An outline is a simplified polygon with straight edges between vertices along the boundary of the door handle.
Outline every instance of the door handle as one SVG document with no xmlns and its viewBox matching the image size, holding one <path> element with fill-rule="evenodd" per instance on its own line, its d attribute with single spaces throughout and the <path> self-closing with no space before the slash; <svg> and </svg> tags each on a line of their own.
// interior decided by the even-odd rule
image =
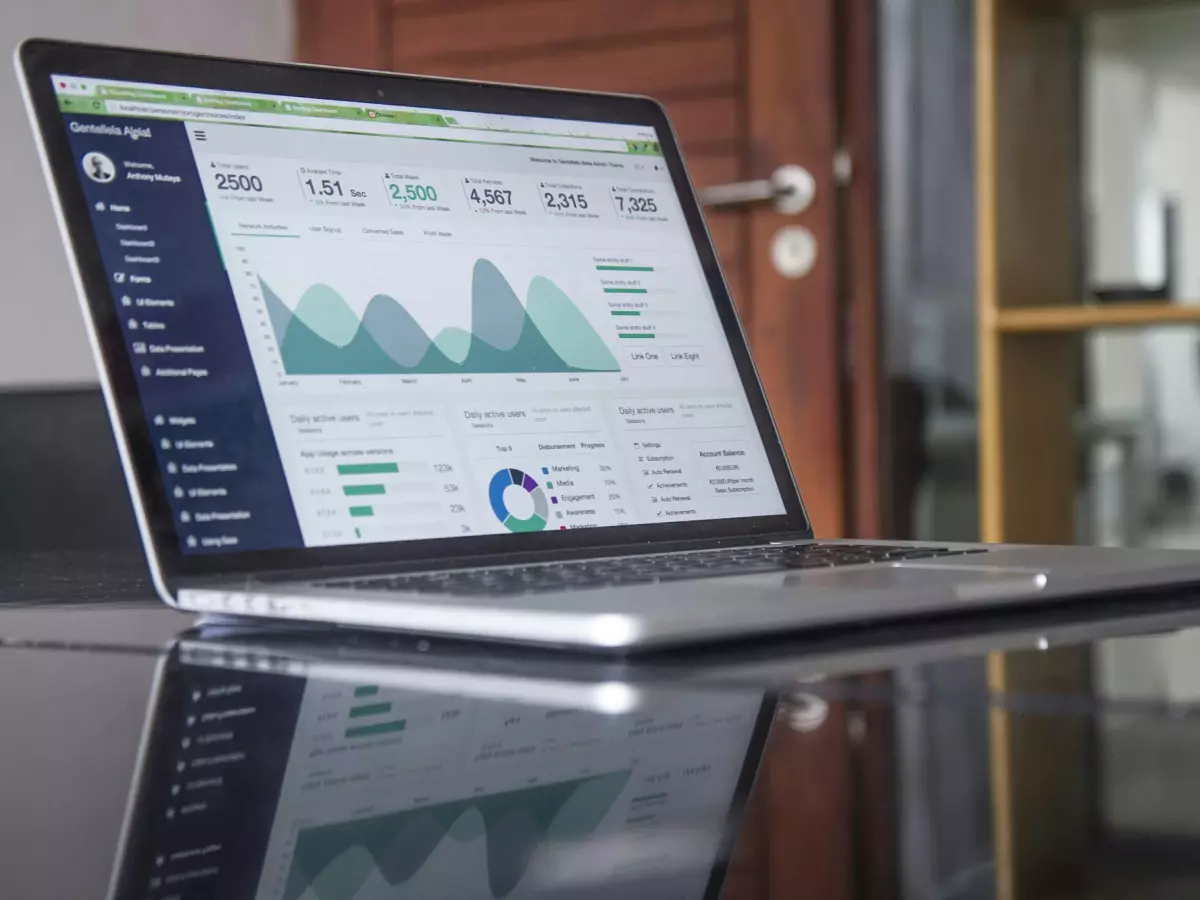
<svg viewBox="0 0 1200 900">
<path fill-rule="evenodd" d="M 800 214 L 810 207 L 816 194 L 816 182 L 811 173 L 802 166 L 789 164 L 781 166 L 768 178 L 712 186 L 699 191 L 699 198 L 704 206 L 712 210 L 730 209 L 762 203 L 770 202 L 778 213 L 790 215 Z"/>
</svg>

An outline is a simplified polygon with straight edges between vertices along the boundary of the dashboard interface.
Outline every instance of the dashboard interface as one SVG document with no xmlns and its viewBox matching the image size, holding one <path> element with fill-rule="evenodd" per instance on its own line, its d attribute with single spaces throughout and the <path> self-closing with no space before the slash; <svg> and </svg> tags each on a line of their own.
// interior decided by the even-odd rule
<svg viewBox="0 0 1200 900">
<path fill-rule="evenodd" d="M 779 515 L 786 511 L 653 127 L 389 106 L 56 76 L 54 86 L 184 553 L 244 551 Z"/>
<path fill-rule="evenodd" d="M 352 673 L 298 675 L 262 670 L 237 655 L 198 645 L 170 666 L 152 726 L 150 748 L 119 867 L 117 898 L 336 900 L 599 898 L 703 900 L 723 863 L 722 850 L 761 752 L 763 694 L 666 691 L 646 694 L 623 684 L 576 685 L 588 708 L 574 707 L 565 695 L 554 705 L 432 691 L 395 683 L 394 672 L 361 665 Z"/>
</svg>

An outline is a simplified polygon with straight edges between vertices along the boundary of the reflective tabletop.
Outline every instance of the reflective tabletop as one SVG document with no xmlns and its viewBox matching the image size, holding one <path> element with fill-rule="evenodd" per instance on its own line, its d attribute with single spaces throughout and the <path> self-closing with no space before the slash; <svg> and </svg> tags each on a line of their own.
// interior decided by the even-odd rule
<svg viewBox="0 0 1200 900">
<path fill-rule="evenodd" d="M 271 628 L 230 620 L 201 622 L 168 609 L 150 596 L 138 559 L 0 556 L 0 895 L 7 898 L 362 900 L 378 898 L 735 898 L 1196 898 L 1200 882 L 1200 591 L 1099 598 L 1036 611 L 873 625 L 623 659 L 334 630 Z"/>
</svg>

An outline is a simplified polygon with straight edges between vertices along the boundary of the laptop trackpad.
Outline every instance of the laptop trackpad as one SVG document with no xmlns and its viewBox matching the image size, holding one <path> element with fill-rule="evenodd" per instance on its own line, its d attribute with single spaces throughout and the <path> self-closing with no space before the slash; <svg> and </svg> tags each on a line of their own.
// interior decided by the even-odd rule
<svg viewBox="0 0 1200 900">
<path fill-rule="evenodd" d="M 804 580 L 810 585 L 827 577 L 832 587 L 864 590 L 892 590 L 910 592 L 925 589 L 948 589 L 963 600 L 980 600 L 1037 593 L 1046 587 L 1047 581 L 1045 573 L 1039 570 L 994 566 L 940 565 L 936 562 L 922 563 L 913 562 L 886 566 L 821 571 L 812 573 L 817 578 Z"/>
</svg>

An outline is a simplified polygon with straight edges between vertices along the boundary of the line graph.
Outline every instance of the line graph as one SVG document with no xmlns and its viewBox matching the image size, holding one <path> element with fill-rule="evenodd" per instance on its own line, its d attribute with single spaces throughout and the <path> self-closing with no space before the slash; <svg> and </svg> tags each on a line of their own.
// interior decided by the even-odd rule
<svg viewBox="0 0 1200 900">
<path fill-rule="evenodd" d="M 487 890 L 495 900 L 503 900 L 517 888 L 539 849 L 551 844 L 582 840 L 597 829 L 629 782 L 630 769 L 551 784 L 536 786 L 305 829 L 299 833 L 282 900 L 354 900 L 373 877 L 379 878 L 403 898 L 403 887 L 420 873 L 436 850 L 448 840 L 460 848 L 483 840 L 485 847 Z"/>
<path fill-rule="evenodd" d="M 333 287 L 319 282 L 308 287 L 291 308 L 260 275 L 258 281 L 287 375 L 470 374 L 569 372 L 615 372 L 621 369 L 610 349 L 568 295 L 547 278 L 536 276 L 530 280 L 524 306 L 502 272 L 489 259 L 476 259 L 471 278 L 470 327 L 445 327 L 431 337 L 410 310 L 437 301 L 428 297 L 416 298 L 408 305 L 387 293 L 374 294 L 359 315 Z"/>
</svg>

